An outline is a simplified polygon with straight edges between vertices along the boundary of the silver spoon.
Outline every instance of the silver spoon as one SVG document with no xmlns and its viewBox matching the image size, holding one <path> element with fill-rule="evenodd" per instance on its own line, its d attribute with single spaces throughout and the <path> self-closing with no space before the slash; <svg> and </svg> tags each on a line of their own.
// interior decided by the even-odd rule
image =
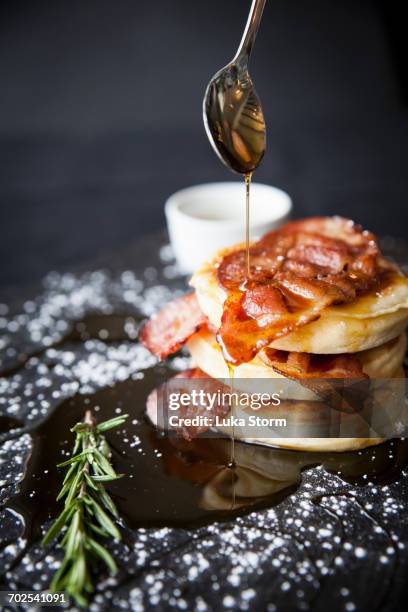
<svg viewBox="0 0 408 612">
<path fill-rule="evenodd" d="M 264 155 L 266 143 L 266 128 L 261 103 L 254 86 L 248 70 L 249 59 L 259 26 L 266 0 L 253 0 L 245 30 L 237 52 L 233 60 L 226 66 L 216 73 L 209 83 L 204 97 L 203 108 L 204 123 L 208 137 L 216 153 L 227 166 L 235 172 L 248 175 L 259 165 Z"/>
</svg>

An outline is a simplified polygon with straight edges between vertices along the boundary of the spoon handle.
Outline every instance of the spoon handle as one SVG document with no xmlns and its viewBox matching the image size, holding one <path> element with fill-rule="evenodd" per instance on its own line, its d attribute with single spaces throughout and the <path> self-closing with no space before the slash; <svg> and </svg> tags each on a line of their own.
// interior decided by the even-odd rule
<svg viewBox="0 0 408 612">
<path fill-rule="evenodd" d="M 266 0 L 253 0 L 246 25 L 244 33 L 234 60 L 236 60 L 244 55 L 249 59 L 259 27 Z"/>
</svg>

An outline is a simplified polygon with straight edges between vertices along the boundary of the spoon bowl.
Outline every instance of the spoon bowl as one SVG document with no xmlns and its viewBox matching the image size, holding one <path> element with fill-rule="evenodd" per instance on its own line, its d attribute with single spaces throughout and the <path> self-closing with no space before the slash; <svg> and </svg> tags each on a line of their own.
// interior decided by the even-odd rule
<svg viewBox="0 0 408 612">
<path fill-rule="evenodd" d="M 238 173 L 245 174 L 253 172 L 259 165 L 264 155 L 266 143 L 266 128 L 260 99 L 254 87 L 244 57 L 237 61 L 233 61 L 215 75 L 208 85 L 204 101 L 204 121 L 209 139 L 215 151 L 219 157 L 229 168 Z"/>
<path fill-rule="evenodd" d="M 266 148 L 266 127 L 261 102 L 253 84 L 248 68 L 250 54 L 253 46 L 266 0 L 253 0 L 246 28 L 236 56 L 229 64 L 216 73 L 209 83 L 204 97 L 203 108 L 204 124 L 210 141 L 215 151 L 223 163 L 235 172 L 247 175 L 252 173 L 261 163 Z"/>
</svg>

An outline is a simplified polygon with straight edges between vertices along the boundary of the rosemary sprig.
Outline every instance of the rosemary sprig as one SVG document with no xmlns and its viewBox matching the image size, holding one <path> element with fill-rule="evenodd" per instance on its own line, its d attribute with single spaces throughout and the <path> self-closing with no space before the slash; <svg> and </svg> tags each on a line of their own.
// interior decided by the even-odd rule
<svg viewBox="0 0 408 612">
<path fill-rule="evenodd" d="M 104 435 L 107 430 L 115 428 L 123 424 L 128 415 L 122 415 L 98 424 L 90 411 L 86 411 L 83 422 L 78 423 L 70 430 L 76 434 L 74 446 L 70 459 L 59 464 L 58 467 L 69 467 L 58 495 L 57 500 L 65 498 L 64 509 L 44 536 L 41 545 L 46 545 L 66 529 L 60 544 L 64 550 L 64 556 L 61 566 L 55 574 L 50 586 L 51 591 L 64 591 L 74 599 L 79 606 L 87 607 L 87 595 L 93 592 L 92 575 L 92 568 L 97 560 L 102 561 L 113 574 L 117 571 L 117 567 L 111 555 L 99 541 L 103 538 L 121 539 L 121 535 L 112 518 L 119 516 L 114 503 L 104 487 L 104 483 L 118 479 L 123 475 L 116 473 L 110 462 L 110 449 Z"/>
</svg>

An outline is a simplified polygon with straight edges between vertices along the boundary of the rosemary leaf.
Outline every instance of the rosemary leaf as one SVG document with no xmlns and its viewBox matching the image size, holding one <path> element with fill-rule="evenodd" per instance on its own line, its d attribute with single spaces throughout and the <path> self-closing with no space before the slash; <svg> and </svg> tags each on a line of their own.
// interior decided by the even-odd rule
<svg viewBox="0 0 408 612">
<path fill-rule="evenodd" d="M 116 472 L 114 470 L 107 459 L 99 450 L 95 449 L 95 458 L 97 458 L 99 467 L 105 472 L 105 474 L 112 476 L 114 478 L 118 477 L 117 476 Z"/>
<path fill-rule="evenodd" d="M 57 464 L 57 467 L 64 467 L 68 465 L 76 462 L 80 462 L 81 460 L 85 458 L 86 459 L 88 455 L 92 455 L 93 451 L 94 450 L 90 449 L 87 448 L 80 453 L 61 463 Z"/>
<path fill-rule="evenodd" d="M 103 537 L 106 537 L 106 533 L 99 527 L 98 526 L 91 523 L 89 526 L 91 530 Z"/>
<path fill-rule="evenodd" d="M 120 534 L 118 530 L 112 521 L 107 514 L 98 504 L 99 503 L 94 502 L 94 508 L 95 516 L 101 528 L 111 535 L 114 539 L 120 539 Z"/>
<path fill-rule="evenodd" d="M 47 532 L 44 537 L 42 543 L 43 545 L 47 544 L 58 535 L 58 534 L 66 524 L 75 510 L 75 507 L 69 506 L 71 507 L 65 507 L 63 511 L 58 518 Z"/>
<path fill-rule="evenodd" d="M 100 499 L 102 500 L 103 504 L 107 509 L 110 513 L 116 517 L 118 516 L 118 512 L 116 507 L 113 501 L 106 491 L 101 487 L 99 494 Z"/>
<path fill-rule="evenodd" d="M 124 476 L 124 474 L 118 474 L 114 476 L 106 475 L 93 475 L 91 479 L 97 482 L 107 482 L 116 480 Z"/>
<path fill-rule="evenodd" d="M 129 416 L 128 414 L 124 414 L 109 420 L 97 425 L 96 428 L 98 432 L 104 432 L 110 429 L 115 428 L 123 424 L 128 417 Z"/>
<path fill-rule="evenodd" d="M 94 477 L 89 476 L 89 474 L 85 473 L 85 478 L 87 482 L 87 483 L 92 489 L 97 491 L 98 489 L 98 488 L 94 482 L 93 483 Z"/>
<path fill-rule="evenodd" d="M 83 480 L 83 472 L 82 470 L 78 470 L 78 472 L 73 479 L 71 486 L 69 489 L 65 504 L 68 507 L 73 500 L 77 493 L 77 491 L 80 487 L 81 484 Z"/>
<path fill-rule="evenodd" d="M 113 574 L 117 571 L 117 567 L 112 557 L 109 552 L 96 541 L 93 539 L 89 539 L 88 544 L 92 550 L 96 553 L 96 555 L 100 557 L 110 569 Z"/>
</svg>

